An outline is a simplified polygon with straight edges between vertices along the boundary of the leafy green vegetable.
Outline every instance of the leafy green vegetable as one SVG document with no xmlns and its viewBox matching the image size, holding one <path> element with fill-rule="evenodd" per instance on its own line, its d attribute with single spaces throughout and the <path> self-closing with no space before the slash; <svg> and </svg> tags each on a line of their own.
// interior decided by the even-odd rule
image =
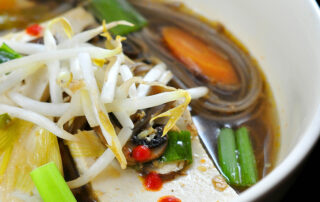
<svg viewBox="0 0 320 202">
<path fill-rule="evenodd" d="M 30 173 L 32 179 L 37 188 L 44 202 L 76 202 L 76 200 L 70 189 L 60 173 L 55 163 L 51 162 L 49 163 L 37 168 Z"/>
<path fill-rule="evenodd" d="M 0 117 L 0 129 L 4 128 L 6 126 L 11 122 L 11 118 L 10 117 L 6 112 L 5 114 L 1 114 Z"/>
<path fill-rule="evenodd" d="M 183 161 L 187 161 L 190 165 L 192 162 L 192 155 L 191 140 L 191 136 L 189 131 L 186 131 L 176 132 L 171 131 L 167 134 L 168 138 L 168 144 L 165 152 L 161 159 L 164 162 Z"/>
<path fill-rule="evenodd" d="M 7 45 L 4 42 L 0 48 L 0 64 L 8 61 L 14 59 L 21 57 L 21 55 L 13 50 Z"/>
<path fill-rule="evenodd" d="M 256 183 L 258 179 L 257 168 L 256 162 L 251 143 L 248 130 L 246 127 L 242 127 L 237 130 L 235 134 L 236 138 L 236 142 L 238 150 L 239 156 L 239 161 L 241 169 L 241 185 L 244 186 L 248 186 L 252 185 Z"/>
<path fill-rule="evenodd" d="M 240 179 L 239 168 L 236 155 L 236 144 L 233 130 L 229 128 L 222 128 L 220 132 L 218 138 L 218 149 L 219 163 L 223 173 L 227 181 L 231 184 L 236 185 L 240 184 Z"/>
<path fill-rule="evenodd" d="M 138 30 L 145 26 L 147 23 L 143 16 L 142 16 L 125 0 L 91 0 L 88 6 L 88 9 L 100 20 L 106 20 L 106 22 L 110 22 L 120 20 L 125 20 L 134 24 L 135 25 L 131 27 L 129 26 L 125 26 L 121 25 L 114 28 L 110 29 L 110 32 L 114 35 L 125 35 Z"/>
</svg>

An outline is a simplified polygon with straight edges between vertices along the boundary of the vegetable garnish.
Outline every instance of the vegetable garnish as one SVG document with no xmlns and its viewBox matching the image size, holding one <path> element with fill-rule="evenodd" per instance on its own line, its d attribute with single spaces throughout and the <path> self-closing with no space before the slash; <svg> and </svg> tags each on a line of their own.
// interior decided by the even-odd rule
<svg viewBox="0 0 320 202">
<path fill-rule="evenodd" d="M 244 186 L 249 186 L 255 184 L 258 180 L 257 167 L 255 157 L 253 152 L 252 145 L 250 140 L 249 133 L 248 129 L 246 127 L 242 127 L 237 130 L 235 134 L 236 138 L 236 142 L 238 150 L 239 156 L 239 161 L 241 169 L 241 185 Z"/>
<path fill-rule="evenodd" d="M 78 132 L 75 136 L 80 140 L 76 142 L 72 141 L 68 141 L 64 142 L 68 145 L 70 151 L 74 157 L 92 157 L 101 156 L 106 149 L 106 147 L 101 141 L 97 135 L 92 131 L 78 131 Z"/>
<path fill-rule="evenodd" d="M 55 162 L 61 173 L 62 171 L 62 164 L 58 142 L 56 136 L 49 132 L 28 122 L 14 118 L 9 126 L 5 130 L 0 132 L 0 138 L 2 143 L 0 151 L 4 151 L 3 158 L 1 164 L 0 186 L 5 187 L 7 191 L 1 193 L 4 200 L 14 191 L 18 191 L 22 194 L 32 193 L 35 187 L 30 176 L 30 172 L 34 169 L 51 161 Z"/>
<path fill-rule="evenodd" d="M 187 91 L 183 90 L 178 90 L 174 91 L 176 95 L 174 96 L 178 96 L 180 98 L 184 98 L 184 101 L 177 106 L 169 110 L 154 117 L 150 120 L 151 123 L 155 120 L 159 118 L 165 117 L 169 117 L 169 119 L 165 126 L 163 131 L 163 135 L 167 134 L 170 129 L 174 127 L 175 124 L 181 116 L 186 109 L 191 100 L 191 96 L 190 95 Z"/>
<path fill-rule="evenodd" d="M 151 151 L 148 147 L 143 145 L 138 145 L 140 146 L 135 147 L 132 152 L 132 156 L 136 161 L 141 162 L 147 161 L 150 157 L 151 155 Z"/>
<path fill-rule="evenodd" d="M 101 21 L 105 20 L 108 22 L 119 20 L 125 20 L 134 24 L 135 25 L 131 27 L 125 26 L 120 26 L 110 29 L 110 32 L 115 35 L 125 35 L 131 32 L 137 31 L 143 27 L 147 24 L 147 21 L 129 4 L 128 4 L 126 0 L 91 0 L 88 6 L 90 11 Z"/>
<path fill-rule="evenodd" d="M 150 191 L 156 191 L 160 190 L 163 184 L 162 179 L 161 180 L 160 175 L 155 172 L 150 172 L 144 179 L 144 184 L 146 189 Z"/>
<path fill-rule="evenodd" d="M 173 101 L 177 101 L 177 105 L 173 108 L 158 115 L 153 117 L 149 122 L 152 123 L 159 118 L 168 117 L 168 120 L 165 126 L 163 132 L 164 136 L 175 124 L 181 116 L 186 109 L 191 100 L 191 96 L 187 90 L 177 89 L 163 85 L 162 83 L 156 82 L 136 82 L 144 85 L 148 83 L 148 87 L 153 86 L 157 86 L 164 89 L 166 91 L 171 91 L 169 92 L 159 93 L 159 94 L 148 96 L 143 95 L 132 98 L 123 99 L 119 100 L 115 99 L 112 103 L 106 105 L 110 112 L 126 111 L 130 111 L 136 112 L 136 110 L 150 108 L 156 106 Z M 206 93 L 201 93 L 203 97 Z M 148 90 L 144 93 L 147 94 Z M 139 86 L 138 91 L 141 86 Z"/>
<path fill-rule="evenodd" d="M 53 116 L 55 117 L 62 116 L 70 106 L 70 103 L 56 103 L 58 104 L 52 103 L 42 102 L 31 99 L 18 93 L 12 92 L 8 94 L 10 95 L 9 96 L 15 103 L 24 108 L 38 113 L 47 116 Z"/>
<path fill-rule="evenodd" d="M 73 135 L 64 130 L 60 128 L 54 123 L 46 117 L 32 111 L 26 110 L 21 108 L 10 106 L 11 105 L 0 104 L 0 113 L 7 113 L 15 117 L 28 121 L 32 122 L 46 129 L 56 135 L 64 139 L 72 140 L 75 141 L 76 139 Z"/>
<path fill-rule="evenodd" d="M 114 128 L 110 120 L 105 108 L 102 103 L 99 94 L 99 89 L 95 80 L 95 76 L 93 70 L 92 65 L 89 54 L 85 54 L 83 53 L 79 59 L 81 63 L 82 71 L 86 85 L 87 86 L 92 105 L 93 111 L 95 118 L 98 122 L 103 135 L 108 143 L 109 147 L 113 152 L 121 165 L 122 168 L 125 169 L 127 164 L 126 159 L 122 151 L 122 149 Z"/>
<path fill-rule="evenodd" d="M 158 202 L 180 202 L 182 201 L 178 198 L 174 196 L 170 195 L 168 196 L 164 196 L 159 199 Z"/>
<path fill-rule="evenodd" d="M 44 202 L 72 202 L 72 201 L 76 202 L 76 200 L 67 184 L 66 183 L 63 178 L 54 162 L 49 163 L 37 168 L 30 173 L 32 179 L 36 186 L 38 191 Z"/>
<path fill-rule="evenodd" d="M 235 185 L 241 187 L 246 187 L 250 186 L 254 184 L 258 181 L 258 178 L 256 162 L 251 143 L 248 130 L 246 127 L 242 127 L 236 130 L 235 135 L 232 129 L 226 128 L 221 129 L 220 133 L 218 137 L 218 147 L 219 163 L 221 167 L 223 173 L 226 179 L 230 184 Z"/>
<path fill-rule="evenodd" d="M 168 145 L 164 154 L 161 158 L 162 161 L 165 162 L 181 161 L 185 161 L 189 164 L 191 164 L 193 160 L 192 155 L 191 140 L 191 136 L 189 131 L 184 131 L 178 132 L 174 131 L 170 131 L 167 135 L 168 135 Z"/>
<path fill-rule="evenodd" d="M 21 57 L 21 55 L 10 48 L 7 44 L 3 43 L 2 44 L 0 48 L 0 64 L 8 61 L 14 59 Z"/>
<path fill-rule="evenodd" d="M 218 149 L 219 163 L 221 167 L 223 173 L 226 179 L 230 184 L 234 184 L 235 185 L 240 184 L 240 179 L 239 168 L 236 155 L 236 144 L 233 130 L 229 128 L 222 128 L 220 132 L 218 138 Z"/>
<path fill-rule="evenodd" d="M 38 24 L 33 24 L 26 28 L 26 33 L 32 36 L 38 36 L 42 33 L 43 27 Z"/>
<path fill-rule="evenodd" d="M 212 83 L 218 82 L 218 83 L 230 85 L 237 84 L 239 81 L 235 71 L 232 67 L 231 63 L 226 59 L 221 56 L 215 51 L 200 40 L 189 34 L 180 29 L 173 27 L 165 27 L 162 31 L 164 41 L 175 56 L 185 64 L 188 69 L 194 73 L 202 75 L 208 78 Z"/>
<path fill-rule="evenodd" d="M 70 40 L 74 34 L 73 31 L 72 26 L 71 26 L 69 21 L 65 18 L 63 17 L 59 17 L 54 19 L 49 22 L 46 29 L 51 30 L 52 30 L 52 29 L 54 25 L 59 23 L 61 24 L 66 35 Z"/>
</svg>

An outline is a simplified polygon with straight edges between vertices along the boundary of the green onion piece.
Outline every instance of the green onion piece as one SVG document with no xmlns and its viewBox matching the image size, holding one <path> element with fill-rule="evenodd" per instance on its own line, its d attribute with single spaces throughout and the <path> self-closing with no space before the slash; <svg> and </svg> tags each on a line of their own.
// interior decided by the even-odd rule
<svg viewBox="0 0 320 202">
<path fill-rule="evenodd" d="M 241 185 L 244 186 L 250 186 L 256 183 L 258 179 L 256 162 L 251 143 L 248 130 L 246 127 L 240 127 L 236 132 L 236 142 L 239 154 L 239 161 L 241 169 Z"/>
<path fill-rule="evenodd" d="M 21 55 L 13 50 L 7 45 L 4 42 L 0 48 L 0 64 L 8 61 L 14 59 L 21 57 Z"/>
<path fill-rule="evenodd" d="M 233 130 L 229 128 L 222 128 L 218 136 L 218 151 L 219 163 L 224 176 L 228 182 L 229 183 L 233 185 L 239 185 L 240 183 L 240 179 L 239 168 L 236 155 L 236 144 Z"/>
<path fill-rule="evenodd" d="M 190 132 L 188 131 L 174 132 L 176 131 L 171 131 L 167 133 L 168 139 L 168 144 L 166 150 L 164 154 L 161 158 L 161 161 L 165 162 L 182 161 L 187 161 L 188 164 L 191 164 L 193 159 L 192 158 L 191 137 Z"/>
<path fill-rule="evenodd" d="M 38 191 L 44 202 L 76 202 L 76 200 L 71 191 L 58 169 L 54 162 L 49 163 L 37 168 L 30 173 L 32 179 Z"/>
<path fill-rule="evenodd" d="M 0 129 L 5 128 L 11 121 L 11 120 L 10 116 L 6 113 L 5 114 L 1 114 L 0 117 Z"/>
<path fill-rule="evenodd" d="M 126 35 L 130 33 L 138 30 L 145 26 L 147 22 L 144 17 L 139 14 L 126 0 L 91 0 L 88 6 L 88 8 L 95 16 L 97 18 L 101 21 L 106 20 L 106 22 L 110 22 L 120 20 L 125 20 L 135 25 L 131 27 L 129 26 L 120 25 L 109 30 L 114 35 Z"/>
</svg>

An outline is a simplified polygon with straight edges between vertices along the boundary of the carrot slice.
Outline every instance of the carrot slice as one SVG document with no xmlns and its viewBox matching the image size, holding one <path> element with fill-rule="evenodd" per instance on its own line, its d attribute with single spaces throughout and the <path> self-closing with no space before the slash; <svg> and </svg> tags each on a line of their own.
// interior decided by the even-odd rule
<svg viewBox="0 0 320 202">
<path fill-rule="evenodd" d="M 192 35 L 185 32 L 178 28 L 172 27 L 166 27 L 162 29 L 162 33 L 164 41 L 173 54 L 182 62 L 184 63 L 189 70 L 197 74 L 200 74 L 208 78 L 213 83 L 217 82 L 222 84 L 231 85 L 237 84 L 239 81 L 237 76 L 230 62 L 215 51 L 202 41 L 196 38 Z"/>
</svg>

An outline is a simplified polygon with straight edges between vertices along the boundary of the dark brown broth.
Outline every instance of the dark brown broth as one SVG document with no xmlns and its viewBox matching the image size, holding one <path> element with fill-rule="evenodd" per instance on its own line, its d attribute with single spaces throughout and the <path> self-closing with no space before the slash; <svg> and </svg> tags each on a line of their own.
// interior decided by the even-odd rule
<svg viewBox="0 0 320 202">
<path fill-rule="evenodd" d="M 236 127 L 247 126 L 249 130 L 251 137 L 252 144 L 257 163 L 258 173 L 259 180 L 266 176 L 269 172 L 270 173 L 275 166 L 280 146 L 280 127 L 279 123 L 277 110 L 272 92 L 270 87 L 262 71 L 255 62 L 261 73 L 263 80 L 263 88 L 260 97 L 258 101 L 257 107 L 252 114 L 254 118 L 247 121 L 238 120 L 234 123 L 230 122 L 229 124 Z M 248 51 L 243 44 L 242 44 L 229 32 L 220 24 L 216 23 L 212 23 L 213 27 L 220 29 L 223 34 L 224 34 L 246 53 L 248 54 Z M 242 191 L 245 189 L 241 188 L 233 187 L 238 191 Z M 251 60 L 255 61 L 254 59 Z"/>
<path fill-rule="evenodd" d="M 230 127 L 234 129 L 240 128 L 242 126 L 246 126 L 249 131 L 256 160 L 257 164 L 258 174 L 259 181 L 260 180 L 273 170 L 275 166 L 280 146 L 280 128 L 278 119 L 277 110 L 271 90 L 265 78 L 263 78 L 263 88 L 260 95 L 256 105 L 253 111 L 248 115 L 240 119 L 233 121 L 212 122 L 210 129 L 214 138 L 210 139 L 214 142 L 215 147 L 214 150 L 217 157 L 217 139 L 219 132 L 222 127 Z M 242 192 L 247 188 L 232 186 L 238 192 Z M 193 118 L 198 116 L 197 112 L 191 111 Z M 209 154 L 208 148 L 206 148 Z"/>
<path fill-rule="evenodd" d="M 210 25 L 220 33 L 225 36 L 231 41 L 245 54 L 250 58 L 262 76 L 263 84 L 262 90 L 254 110 L 248 115 L 240 119 L 230 122 L 213 123 L 214 127 L 210 128 L 216 128 L 212 133 L 215 141 L 217 137 L 219 129 L 223 126 L 231 127 L 235 129 L 242 126 L 248 127 L 257 164 L 259 180 L 266 176 L 275 166 L 280 146 L 280 128 L 277 110 L 272 92 L 264 74 L 255 59 L 250 56 L 248 49 L 219 22 L 211 21 L 200 15 L 195 13 L 180 3 L 176 5 L 177 11 L 189 14 Z M 234 187 L 237 191 L 241 192 L 245 188 Z M 197 116 L 197 112 L 192 112 L 191 110 L 193 116 Z M 233 97 L 231 93 L 230 97 Z"/>
<path fill-rule="evenodd" d="M 258 169 L 259 178 L 265 177 L 274 167 L 276 162 L 278 152 L 280 144 L 280 130 L 276 107 L 273 96 L 269 87 L 265 79 L 264 80 L 264 88 L 262 92 L 261 103 L 260 102 L 261 107 L 260 112 L 256 118 L 244 123 L 250 130 L 251 138 L 256 158 Z"/>
</svg>

